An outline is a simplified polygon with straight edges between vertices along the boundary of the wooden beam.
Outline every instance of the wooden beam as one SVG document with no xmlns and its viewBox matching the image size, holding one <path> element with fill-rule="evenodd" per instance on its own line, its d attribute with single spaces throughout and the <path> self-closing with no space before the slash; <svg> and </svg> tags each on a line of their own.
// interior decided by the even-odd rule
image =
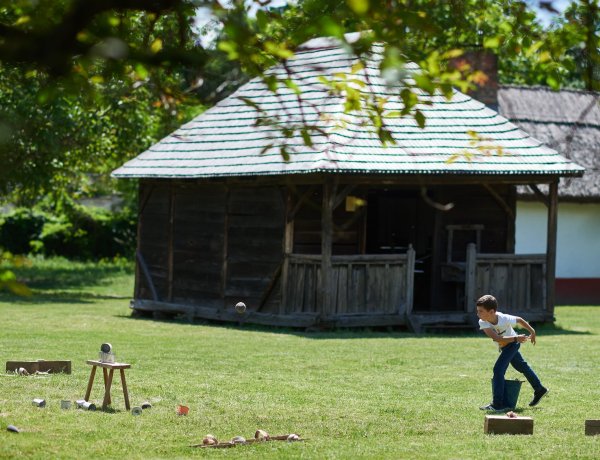
<svg viewBox="0 0 600 460">
<path fill-rule="evenodd" d="M 332 178 L 328 177 L 323 186 L 322 212 L 321 227 L 321 315 L 327 315 L 333 313 L 332 308 L 332 246 L 333 218 L 332 213 L 334 196 L 333 194 L 334 186 Z"/>
<path fill-rule="evenodd" d="M 538 188 L 536 184 L 531 183 L 527 185 L 529 186 L 529 187 L 534 193 L 540 202 L 541 201 L 548 209 L 549 205 L 549 201 L 548 197 L 544 195 L 542 191 Z"/>
<path fill-rule="evenodd" d="M 410 244 L 407 253 L 406 278 L 406 303 L 404 315 L 407 317 L 412 313 L 414 301 L 414 282 L 415 262 L 416 254 L 414 248 Z M 403 312 L 399 311 L 400 315 Z"/>
<path fill-rule="evenodd" d="M 317 185 L 311 185 L 301 196 L 292 211 L 287 214 L 286 221 L 293 221 L 296 215 L 301 208 L 305 202 L 309 201 L 312 194 L 317 188 Z M 291 204 L 291 197 L 290 202 Z"/>
<path fill-rule="evenodd" d="M 270 281 L 262 295 L 258 306 L 257 311 L 259 311 L 263 308 L 281 275 L 283 266 L 285 261 L 282 261 L 271 276 Z"/>
<path fill-rule="evenodd" d="M 168 301 L 172 301 L 173 293 L 174 251 L 174 218 L 175 196 L 175 192 L 173 182 L 169 188 L 169 211 L 167 251 L 167 297 Z"/>
<path fill-rule="evenodd" d="M 336 195 L 335 199 L 333 203 L 333 210 L 337 209 L 344 201 L 347 195 L 358 186 L 355 184 L 349 184 L 351 185 L 346 185 L 342 191 Z"/>
<path fill-rule="evenodd" d="M 467 245 L 465 277 L 465 304 L 464 308 L 465 312 L 470 312 L 474 313 L 476 308 L 475 302 L 476 290 L 476 274 L 477 252 L 477 248 L 474 243 L 470 243 Z"/>
<path fill-rule="evenodd" d="M 283 256 L 281 278 L 281 297 L 279 309 L 279 314 L 284 315 L 286 311 L 288 299 L 287 295 L 289 279 L 289 255 L 293 252 L 294 230 L 294 218 L 289 216 L 295 214 L 292 209 L 292 192 L 287 188 L 285 207 L 285 215 L 283 243 Z"/>
<path fill-rule="evenodd" d="M 138 249 L 136 252 L 136 257 L 138 264 L 141 269 L 144 276 L 149 287 L 154 301 L 159 301 L 159 298 L 151 276 L 141 252 Z"/>
<path fill-rule="evenodd" d="M 558 179 L 549 185 L 549 200 L 547 228 L 546 275 L 546 291 L 547 313 L 549 317 L 554 317 L 555 290 L 556 256 L 557 231 L 558 197 Z"/>
<path fill-rule="evenodd" d="M 223 300 L 223 308 L 225 307 L 224 303 L 227 289 L 228 255 L 228 239 L 229 217 L 229 209 L 230 187 L 225 185 L 225 208 L 223 230 L 223 245 L 222 256 L 221 279 L 221 297 Z"/>
<path fill-rule="evenodd" d="M 515 219 L 515 214 L 513 210 L 499 194 L 487 183 L 483 183 L 482 185 L 492 196 L 500 206 L 514 222 Z"/>
</svg>

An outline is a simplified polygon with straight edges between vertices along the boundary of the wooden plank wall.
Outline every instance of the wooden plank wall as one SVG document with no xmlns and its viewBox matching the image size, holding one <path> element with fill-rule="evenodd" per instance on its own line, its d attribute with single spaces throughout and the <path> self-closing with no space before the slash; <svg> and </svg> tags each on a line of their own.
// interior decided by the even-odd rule
<svg viewBox="0 0 600 460">
<path fill-rule="evenodd" d="M 332 256 L 332 306 L 326 310 L 332 315 L 373 314 L 393 314 L 402 315 L 406 312 L 409 293 L 407 270 L 409 266 L 414 270 L 414 260 L 409 264 L 407 254 L 399 255 Z M 290 256 L 289 273 L 285 310 L 285 314 L 308 313 L 319 313 L 321 302 L 320 294 L 321 276 L 320 256 L 301 255 L 295 254 Z"/>
<path fill-rule="evenodd" d="M 258 310 L 269 285 L 274 279 L 283 260 L 284 204 L 282 192 L 276 187 L 231 187 L 229 194 L 228 204 L 227 263 L 225 297 L 225 305 L 232 305 L 243 300 L 250 310 Z M 278 289 L 273 289 L 273 293 L 265 302 L 261 309 L 262 312 L 278 311 L 280 294 Z"/>
<path fill-rule="evenodd" d="M 174 211 L 173 228 L 173 249 L 172 302 L 190 304 L 200 301 L 202 306 L 222 306 L 222 275 L 225 216 L 225 209 L 226 190 L 223 184 L 187 184 L 177 183 L 173 190 Z"/>
<path fill-rule="evenodd" d="M 279 289 L 266 289 L 277 282 L 277 272 L 283 259 L 284 208 L 282 194 L 278 187 L 247 187 L 227 185 L 223 182 L 171 181 L 147 180 L 140 183 L 140 212 L 138 250 L 145 261 L 158 294 L 159 301 L 220 309 L 229 307 L 243 300 L 251 311 L 262 307 L 262 311 L 278 311 Z M 138 269 L 136 299 L 153 299 L 147 282 Z"/>
<path fill-rule="evenodd" d="M 142 254 L 157 292 L 159 300 L 166 300 L 168 295 L 168 276 L 167 271 L 169 223 L 169 205 L 170 183 L 161 183 L 141 181 L 139 194 L 140 212 L 138 223 L 138 251 Z M 153 299 L 152 292 L 142 272 L 138 268 L 136 283 L 136 298 L 143 299 Z"/>
<path fill-rule="evenodd" d="M 476 259 L 475 284 L 475 292 L 494 295 L 504 307 L 502 311 L 536 312 L 537 313 L 546 311 L 546 260 L 545 255 L 484 254 L 477 254 Z"/>
<path fill-rule="evenodd" d="M 322 186 L 314 187 L 310 195 L 299 209 L 294 221 L 294 245 L 293 252 L 297 254 L 321 254 Z M 360 253 L 362 235 L 362 229 L 364 225 L 364 210 L 360 209 L 353 212 L 346 212 L 344 201 L 333 212 L 333 221 L 334 227 L 332 237 L 332 254 L 337 255 L 348 255 Z M 309 190 L 310 186 L 299 186 L 294 189 L 292 199 L 296 202 L 305 191 Z M 343 189 L 344 185 L 338 185 L 337 192 Z M 360 194 L 357 190 L 351 194 Z"/>
</svg>

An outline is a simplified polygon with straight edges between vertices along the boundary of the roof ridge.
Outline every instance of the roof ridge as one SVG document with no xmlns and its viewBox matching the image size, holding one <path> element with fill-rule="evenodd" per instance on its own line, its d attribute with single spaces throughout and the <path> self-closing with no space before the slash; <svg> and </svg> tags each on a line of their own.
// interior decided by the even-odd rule
<svg viewBox="0 0 600 460">
<path fill-rule="evenodd" d="M 600 91 L 587 90 L 575 88 L 562 88 L 555 90 L 547 86 L 541 85 L 530 85 L 508 84 L 500 84 L 498 89 L 517 89 L 537 91 L 547 91 L 555 93 L 566 92 L 581 94 L 588 94 L 596 96 L 600 96 Z"/>
</svg>

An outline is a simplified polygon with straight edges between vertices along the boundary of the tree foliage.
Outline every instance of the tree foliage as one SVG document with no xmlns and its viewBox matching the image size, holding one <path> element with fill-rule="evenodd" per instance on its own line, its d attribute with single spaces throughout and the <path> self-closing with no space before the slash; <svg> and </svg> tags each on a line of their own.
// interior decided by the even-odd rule
<svg viewBox="0 0 600 460">
<path fill-rule="evenodd" d="M 376 42 L 386 43 L 382 71 L 404 84 L 405 90 L 401 96 L 406 106 L 401 116 L 413 116 L 421 126 L 426 120 L 416 108 L 418 91 L 450 93 L 452 86 L 464 90 L 483 79 L 481 75 L 463 67 L 461 72 L 447 64 L 467 49 L 484 49 L 500 54 L 500 78 L 505 82 L 537 83 L 557 87 L 561 82 L 581 78 L 589 88 L 596 82 L 598 17 L 597 0 L 580 0 L 551 31 L 543 30 L 524 0 L 300 0 L 284 8 L 270 9 L 268 0 L 234 0 L 225 6 L 215 0 L 0 0 L 0 154 L 4 165 L 0 172 L 0 193 L 28 202 L 45 193 L 85 194 L 105 184 L 108 171 L 138 153 L 199 111 L 201 102 L 212 103 L 248 76 L 261 76 L 267 67 L 291 57 L 297 45 L 316 36 L 334 36 L 343 40 L 346 32 L 363 31 L 361 40 L 347 45 L 360 57 Z M 202 46 L 195 23 L 199 7 L 210 12 L 221 27 L 215 48 Z M 383 127 L 381 101 L 357 98 L 346 102 L 346 110 L 367 110 L 374 125 Z M 407 61 L 417 62 L 422 69 L 413 81 L 403 80 Z M 290 81 L 276 82 L 269 76 L 265 82 L 273 89 Z M 304 140 L 311 142 L 305 128 L 297 127 Z M 382 142 L 390 141 L 383 128 L 378 133 Z"/>
</svg>

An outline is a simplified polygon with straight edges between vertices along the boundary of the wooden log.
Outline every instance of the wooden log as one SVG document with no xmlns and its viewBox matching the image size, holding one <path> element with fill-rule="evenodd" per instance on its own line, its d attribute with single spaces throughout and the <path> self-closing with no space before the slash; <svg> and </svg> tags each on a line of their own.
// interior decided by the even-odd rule
<svg viewBox="0 0 600 460">
<path fill-rule="evenodd" d="M 585 435 L 591 436 L 592 435 L 600 435 L 600 420 L 598 419 L 589 419 L 585 421 Z"/>
<path fill-rule="evenodd" d="M 484 423 L 484 433 L 489 434 L 512 434 L 533 435 L 533 419 L 530 417 L 522 417 L 510 418 L 505 415 L 486 415 Z"/>
</svg>

